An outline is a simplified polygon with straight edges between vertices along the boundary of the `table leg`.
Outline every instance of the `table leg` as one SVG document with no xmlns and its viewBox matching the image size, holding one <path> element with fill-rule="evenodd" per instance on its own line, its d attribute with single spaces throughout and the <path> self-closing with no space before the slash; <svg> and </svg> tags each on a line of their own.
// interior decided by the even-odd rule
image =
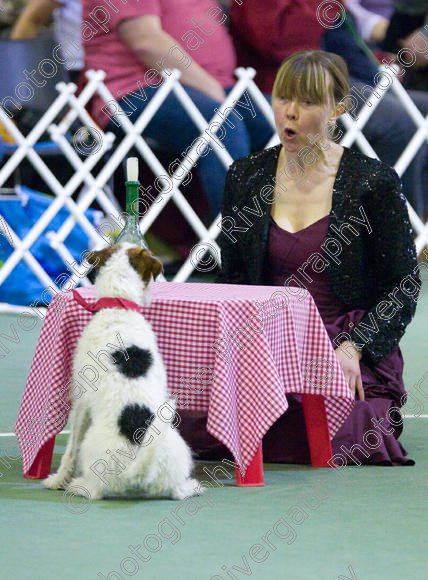
<svg viewBox="0 0 428 580">
<path fill-rule="evenodd" d="M 264 486 L 263 461 L 262 442 L 260 445 L 252 461 L 248 467 L 244 477 L 242 475 L 238 468 L 235 468 L 236 476 L 236 480 L 237 486 L 241 487 L 245 487 Z"/>
<path fill-rule="evenodd" d="M 28 472 L 23 477 L 34 479 L 40 479 L 45 478 L 49 475 L 50 471 L 54 447 L 55 441 L 55 435 L 42 446 Z"/>
<path fill-rule="evenodd" d="M 302 401 L 305 419 L 307 435 L 310 452 L 312 466 L 317 467 L 332 467 L 328 462 L 332 457 L 331 441 L 330 441 L 324 398 L 322 395 L 316 395 L 302 394 Z"/>
</svg>

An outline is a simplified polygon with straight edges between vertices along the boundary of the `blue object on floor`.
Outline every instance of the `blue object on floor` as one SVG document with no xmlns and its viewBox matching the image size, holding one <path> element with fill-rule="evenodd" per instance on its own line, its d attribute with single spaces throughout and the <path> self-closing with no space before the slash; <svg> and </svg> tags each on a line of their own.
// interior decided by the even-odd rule
<svg viewBox="0 0 428 580">
<path fill-rule="evenodd" d="M 24 238 L 35 223 L 47 209 L 55 198 L 32 190 L 21 185 L 17 190 L 15 196 L 0 197 L 0 214 L 11 227 L 20 239 Z M 22 259 L 0 287 L 0 302 L 18 305 L 29 305 L 37 299 L 41 301 L 41 296 L 45 288 Z M 61 274 L 70 275 L 60 256 L 52 249 L 46 236 L 47 231 L 58 231 L 70 214 L 64 206 L 49 224 L 30 249 L 32 254 L 54 281 Z M 75 260 L 79 262 L 80 255 L 88 248 L 88 236 L 77 223 L 65 241 L 65 244 Z M 9 257 L 13 249 L 4 235 L 0 235 L 0 255 L 3 262 Z M 89 209 L 84 213 L 90 223 L 97 227 L 101 221 L 103 215 L 100 211 Z M 51 294 L 47 291 L 43 296 L 46 303 L 50 302 Z M 57 285 L 61 286 L 65 281 L 65 277 L 61 277 Z"/>
<path fill-rule="evenodd" d="M 44 141 L 33 145 L 33 150 L 37 152 L 39 155 L 46 156 L 57 154 L 61 154 L 62 152 L 61 148 L 54 142 L 48 141 Z M 14 143 L 6 143 L 0 140 L 0 160 L 1 162 L 4 156 L 11 156 L 19 147 L 19 145 Z"/>
</svg>

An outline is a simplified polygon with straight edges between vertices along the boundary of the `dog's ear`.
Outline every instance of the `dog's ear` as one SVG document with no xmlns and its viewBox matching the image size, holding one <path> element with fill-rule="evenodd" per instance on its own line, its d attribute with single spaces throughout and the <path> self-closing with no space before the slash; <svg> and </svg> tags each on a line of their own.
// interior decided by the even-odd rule
<svg viewBox="0 0 428 580">
<path fill-rule="evenodd" d="M 86 261 L 92 266 L 98 269 L 104 266 L 106 262 L 118 248 L 118 246 L 114 245 L 113 246 L 109 246 L 99 251 L 95 251 L 87 253 L 86 257 Z"/>
<path fill-rule="evenodd" d="M 144 282 L 148 283 L 152 275 L 154 280 L 163 270 L 162 262 L 152 256 L 151 252 L 143 248 L 129 248 L 127 251 L 130 264 L 138 273 Z"/>
<path fill-rule="evenodd" d="M 153 279 L 156 280 L 157 276 L 163 272 L 163 266 L 161 262 L 157 259 L 152 257 L 150 259 L 149 269 L 152 275 L 153 275 Z"/>
</svg>

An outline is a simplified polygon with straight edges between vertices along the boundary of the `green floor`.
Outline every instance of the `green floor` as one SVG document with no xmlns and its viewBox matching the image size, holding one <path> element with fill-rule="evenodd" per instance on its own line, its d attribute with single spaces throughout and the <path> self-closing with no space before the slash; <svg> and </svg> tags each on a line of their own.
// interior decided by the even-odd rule
<svg viewBox="0 0 428 580">
<path fill-rule="evenodd" d="M 396 468 L 376 467 L 349 467 L 342 471 L 306 467 L 265 465 L 265 488 L 238 488 L 225 476 L 210 495 L 191 503 L 162 500 L 106 500 L 90 504 L 44 489 L 39 481 L 22 479 L 20 458 L 0 462 L 0 506 L 1 528 L 0 553 L 0 579 L 67 580 L 134 577 L 161 580 L 199 579 L 204 580 L 240 579 L 250 576 L 255 579 L 328 580 L 422 579 L 427 577 L 426 550 L 428 486 L 428 453 L 424 444 L 428 430 L 428 417 L 407 419 L 402 440 L 417 466 Z M 0 431 L 11 433 L 40 328 L 38 324 L 31 332 L 18 331 L 16 342 L 7 341 L 9 351 L 0 362 L 2 399 Z M 420 298 L 417 315 L 402 343 L 406 363 L 405 378 L 409 392 L 427 370 L 427 334 L 428 296 Z M 0 456 L 19 454 L 15 437 L 0 437 Z M 0 332 L 13 337 L 17 316 L 0 314 Z M 57 437 L 53 468 L 57 466 L 64 449 L 66 435 Z M 198 463 L 196 477 L 207 480 L 203 467 L 211 469 L 218 464 Z M 231 477 L 234 468 L 223 465 Z M 131 555 L 132 546 L 140 555 Z"/>
</svg>

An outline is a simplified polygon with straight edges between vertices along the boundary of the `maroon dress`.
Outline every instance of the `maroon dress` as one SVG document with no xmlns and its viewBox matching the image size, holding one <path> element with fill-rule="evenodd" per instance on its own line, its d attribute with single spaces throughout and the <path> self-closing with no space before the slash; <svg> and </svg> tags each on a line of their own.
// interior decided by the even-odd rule
<svg viewBox="0 0 428 580">
<path fill-rule="evenodd" d="M 403 363 L 401 352 L 398 346 L 372 369 L 360 361 L 360 366 L 365 397 L 365 401 L 357 401 L 352 411 L 332 440 L 333 454 L 342 454 L 347 464 L 413 465 L 414 461 L 405 457 L 406 453 L 397 439 L 402 430 L 402 420 L 399 409 L 405 391 L 402 377 Z M 321 250 L 320 246 L 325 241 L 329 215 L 295 234 L 282 229 L 271 217 L 268 251 L 268 271 L 271 277 L 269 284 L 282 286 L 288 277 L 298 274 L 297 270 L 312 254 Z M 309 453 L 304 425 L 303 413 L 298 394 L 287 398 L 291 407 L 271 428 L 263 441 L 264 461 L 302 463 L 309 462 Z M 311 271 L 312 282 L 306 285 L 316 304 L 331 341 L 341 332 L 348 332 L 359 323 L 366 311 L 360 310 L 348 311 L 332 292 L 327 270 L 317 274 Z"/>
</svg>

